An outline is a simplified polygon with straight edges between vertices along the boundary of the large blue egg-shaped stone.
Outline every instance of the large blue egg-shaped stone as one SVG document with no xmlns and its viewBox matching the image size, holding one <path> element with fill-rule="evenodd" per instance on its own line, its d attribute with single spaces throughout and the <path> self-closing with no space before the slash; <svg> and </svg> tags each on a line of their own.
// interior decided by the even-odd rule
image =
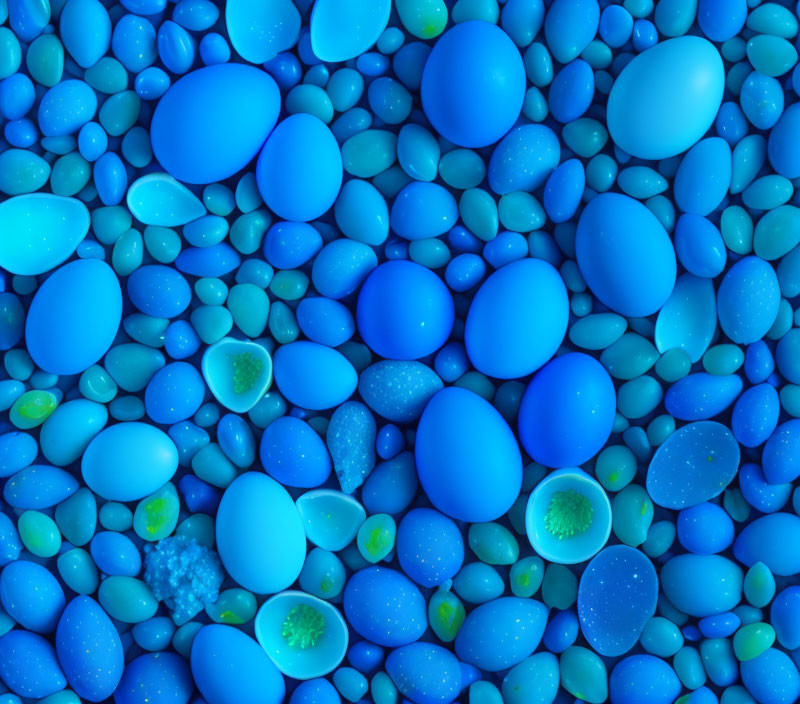
<svg viewBox="0 0 800 704">
<path fill-rule="evenodd" d="M 661 444 L 650 462 L 647 474 L 646 485 L 648 493 L 654 502 L 660 506 L 676 510 L 697 505 L 718 496 L 735 477 L 739 466 L 740 452 L 738 444 L 729 429 L 720 423 L 709 421 L 689 423 L 673 433 Z"/>
<path fill-rule="evenodd" d="M 523 447 L 534 460 L 550 467 L 567 467 L 578 466 L 590 459 L 602 448 L 611 433 L 616 409 L 616 398 L 613 384 L 606 370 L 597 360 L 583 353 L 569 353 L 553 360 L 539 370 L 529 384 L 523 396 L 519 413 L 519 434 Z"/>
<path fill-rule="evenodd" d="M 352 575 L 345 588 L 343 598 L 344 613 L 350 626 L 361 636 L 372 642 L 385 647 L 398 647 L 417 641 L 427 628 L 425 600 L 417 586 L 403 574 L 387 567 L 372 566 L 364 568 Z M 380 599 L 373 598 L 378 594 L 382 595 Z"/>
<path fill-rule="evenodd" d="M 172 652 L 145 653 L 128 663 L 118 687 L 114 693 L 115 704 L 183 704 L 189 701 L 194 690 L 194 683 L 189 666 L 184 658 Z"/>
<path fill-rule="evenodd" d="M 273 78 L 261 69 L 237 63 L 225 63 L 198 69 L 182 77 L 163 95 L 154 112 L 150 130 L 153 151 L 160 164 L 176 179 L 189 183 L 208 184 L 227 178 L 244 168 L 258 153 L 277 121 L 281 105 L 280 92 Z"/>
<path fill-rule="evenodd" d="M 287 588 L 297 579 L 303 566 L 306 553 L 306 538 L 302 521 L 292 498 L 280 484 L 265 474 L 258 472 L 247 472 L 236 479 L 227 488 L 220 503 L 216 519 L 216 535 L 218 552 L 227 571 L 242 587 L 259 594 L 272 594 Z"/>
<path fill-rule="evenodd" d="M 453 328 L 455 313 L 453 299 L 444 282 L 428 268 L 406 260 L 387 261 L 372 271 L 364 283 L 359 294 L 356 314 L 358 330 L 367 346 L 382 357 L 399 360 L 412 360 L 424 357 L 434 352 L 446 342 Z"/>
<path fill-rule="evenodd" d="M 781 576 L 792 576 L 800 571 L 800 555 L 796 548 L 800 535 L 800 517 L 794 514 L 781 512 L 763 515 L 743 528 L 734 544 L 734 554 L 741 563 L 749 567 L 758 562 L 763 562 L 773 574 Z"/>
<path fill-rule="evenodd" d="M 293 404 L 309 410 L 322 410 L 338 406 L 349 398 L 355 390 L 358 382 L 357 374 L 351 363 L 338 350 L 316 343 L 302 340 L 278 347 L 273 359 L 275 381 L 281 393 Z"/>
<path fill-rule="evenodd" d="M 664 594 L 678 610 L 699 618 L 726 612 L 738 605 L 742 595 L 743 575 L 741 568 L 734 562 L 720 555 L 698 555 L 687 553 L 669 559 L 660 570 L 661 586 Z"/>
<path fill-rule="evenodd" d="M 191 653 L 191 667 L 195 682 L 205 701 L 209 704 L 280 704 L 284 701 L 285 685 L 283 677 L 266 653 L 254 639 L 236 628 L 227 625 L 211 624 L 200 629 L 192 642 Z"/>
<path fill-rule="evenodd" d="M 614 83 L 608 99 L 607 116 L 608 129 L 614 142 L 622 149 L 633 156 L 645 159 L 661 159 L 677 155 L 686 150 L 699 140 L 713 124 L 720 106 L 725 86 L 725 73 L 722 60 L 716 48 L 708 40 L 695 36 L 682 36 L 661 42 L 644 51 L 627 64 Z"/>
<path fill-rule="evenodd" d="M 462 677 L 461 666 L 457 658 L 448 650 L 442 646 L 428 643 L 412 643 L 392 651 L 386 661 L 386 670 L 400 692 L 414 702 L 421 704 L 448 704 L 456 698 L 462 686 Z"/>
<path fill-rule="evenodd" d="M 778 314 L 781 297 L 780 286 L 774 269 L 767 261 L 756 256 L 748 256 L 739 260 L 728 270 L 719 286 L 717 297 L 717 307 L 719 322 L 723 331 L 733 342 L 747 344 L 760 340 L 771 328 Z"/>
<path fill-rule="evenodd" d="M 259 451 L 261 462 L 267 473 L 282 484 L 293 487 L 312 488 L 322 485 L 327 479 L 332 469 L 332 462 L 324 441 L 311 426 L 302 419 L 287 415 L 276 419 L 265 429 L 261 439 Z"/>
<path fill-rule="evenodd" d="M 139 500 L 154 492 L 172 478 L 178 466 L 178 450 L 168 435 L 153 425 L 137 422 L 123 422 L 108 427 L 94 437 L 87 447 L 81 461 L 82 476 L 88 487 L 103 499 L 126 502 Z"/>
<path fill-rule="evenodd" d="M 329 127 L 315 116 L 307 113 L 298 113 L 288 117 L 277 126 L 267 140 L 257 162 L 256 175 L 259 190 L 267 206 L 284 220 L 304 222 L 312 220 L 322 215 L 333 206 L 342 184 L 343 170 L 342 159 L 338 144 Z"/>
<path fill-rule="evenodd" d="M 67 683 L 51 644 L 41 636 L 21 629 L 15 629 L 0 638 L 0 678 L 13 693 L 26 698 L 39 699 L 63 690 Z"/>
<path fill-rule="evenodd" d="M 123 673 L 124 661 L 123 647 L 119 635 L 110 618 L 99 604 L 87 596 L 76 596 L 66 607 L 59 621 L 55 641 L 58 658 L 71 687 L 82 698 L 92 702 L 100 702 L 111 696 L 119 683 Z"/>
<path fill-rule="evenodd" d="M 674 248 L 667 233 L 653 213 L 641 203 L 628 196 L 614 193 L 607 193 L 594 197 L 584 209 L 578 222 L 576 237 L 576 253 L 579 269 L 592 293 L 609 308 L 625 316 L 642 317 L 656 312 L 667 302 L 675 284 L 677 268 Z"/>
<path fill-rule="evenodd" d="M 54 575 L 46 568 L 36 563 L 23 560 L 17 560 L 7 565 L 0 574 L 0 603 L 7 614 L 25 629 L 44 634 L 51 633 L 55 629 L 65 604 L 64 592 Z"/>
<path fill-rule="evenodd" d="M 556 353 L 566 332 L 569 315 L 569 303 L 563 280 L 554 267 L 543 260 L 526 258 L 506 265 L 494 273 L 481 285 L 472 301 L 466 321 L 465 340 L 468 355 L 475 368 L 489 376 L 504 379 L 523 377 L 537 370 Z"/>
<path fill-rule="evenodd" d="M 658 578 L 652 563 L 640 550 L 624 545 L 618 545 L 604 549 L 592 559 L 581 576 L 577 603 L 580 626 L 585 638 L 594 649 L 603 656 L 614 657 L 624 654 L 635 646 L 647 621 L 655 612 L 658 595 Z"/>
<path fill-rule="evenodd" d="M 47 372 L 60 375 L 79 374 L 99 360 L 111 347 L 120 324 L 122 311 L 122 297 L 118 279 L 111 267 L 103 261 L 92 259 L 72 261 L 57 270 L 38 288 L 28 311 L 25 338 L 28 351 L 35 363 Z"/>
<path fill-rule="evenodd" d="M 415 453 L 418 475 L 425 493 L 435 507 L 452 518 L 472 522 L 491 521 L 504 514 L 518 497 L 522 478 L 522 461 L 515 437 L 505 420 L 493 406 L 473 392 L 457 387 L 447 387 L 436 394 L 427 405 L 419 421 L 415 444 Z"/>
<path fill-rule="evenodd" d="M 430 122 L 442 136 L 461 147 L 484 147 L 497 141 L 513 126 L 522 109 L 526 83 L 524 66 L 518 50 L 509 36 L 496 25 L 477 20 L 471 20 L 456 25 L 440 37 L 427 59 L 422 77 L 421 92 L 423 108 Z"/>
</svg>

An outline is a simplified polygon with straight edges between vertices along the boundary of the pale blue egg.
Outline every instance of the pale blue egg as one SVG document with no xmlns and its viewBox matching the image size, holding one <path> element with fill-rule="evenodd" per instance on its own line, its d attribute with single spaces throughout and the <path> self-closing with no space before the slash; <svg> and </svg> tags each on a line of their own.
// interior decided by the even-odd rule
<svg viewBox="0 0 800 704">
<path fill-rule="evenodd" d="M 216 518 L 216 530 L 217 548 L 227 572 L 243 587 L 258 594 L 272 594 L 287 588 L 296 580 L 302 569 L 306 553 L 306 539 L 301 518 L 290 495 L 279 483 L 265 474 L 248 471 L 230 484 L 223 495 Z"/>
<path fill-rule="evenodd" d="M 397 194 L 391 208 L 390 219 L 392 232 L 408 240 L 415 240 L 440 236 L 453 227 L 458 219 L 458 211 L 455 199 L 449 191 L 439 184 L 419 181 L 412 181 Z"/>
<path fill-rule="evenodd" d="M 699 277 L 714 278 L 722 272 L 726 264 L 727 252 L 724 241 L 717 227 L 709 220 L 704 217 L 687 213 L 680 216 L 676 224 L 674 235 L 674 244 L 678 258 L 683 266 L 692 274 Z"/>
<path fill-rule="evenodd" d="M 150 131 L 154 155 L 161 165 L 175 178 L 190 183 L 211 183 L 229 177 L 246 166 L 258 153 L 277 121 L 281 103 L 278 87 L 270 75 L 254 67 L 241 64 L 227 63 L 199 69 L 188 74 L 173 84 L 159 102 L 154 113 Z"/>
<path fill-rule="evenodd" d="M 100 702 L 111 696 L 119 683 L 123 673 L 124 657 L 122 642 L 113 622 L 97 602 L 86 596 L 77 596 L 66 606 L 59 621 L 55 639 L 57 655 L 70 686 L 81 697 L 92 702 Z"/>
<path fill-rule="evenodd" d="M 667 301 L 674 288 L 677 268 L 674 250 L 669 236 L 653 213 L 641 203 L 623 194 L 606 193 L 595 197 L 584 209 L 578 222 L 576 241 L 577 262 L 582 275 L 593 294 L 603 303 L 613 310 L 626 316 L 643 317 L 658 311 Z"/>
<path fill-rule="evenodd" d="M 367 51 L 378 39 L 388 23 L 391 11 L 391 0 L 348 0 L 344 3 L 336 0 L 317 0 L 311 13 L 309 30 L 312 51 L 317 58 L 325 62 L 340 62 L 355 58 Z"/>
<path fill-rule="evenodd" d="M 730 145 L 720 137 L 711 137 L 700 141 L 691 148 L 682 159 L 675 176 L 673 191 L 676 205 L 684 212 L 702 216 L 706 216 L 718 207 L 728 193 L 731 181 L 732 159 Z"/>
<path fill-rule="evenodd" d="M 303 298 L 297 308 L 296 315 L 298 324 L 303 333 L 312 341 L 332 347 L 337 347 L 351 338 L 355 331 L 355 324 L 352 314 L 346 306 L 335 300 L 319 296 Z"/>
<path fill-rule="evenodd" d="M 270 61 L 281 52 L 293 47 L 297 41 L 301 26 L 300 12 L 291 0 L 274 0 L 264 3 L 253 3 L 249 0 L 230 0 L 225 7 L 225 21 L 228 35 L 235 50 L 247 61 L 258 64 Z"/>
<path fill-rule="evenodd" d="M 327 125 L 317 118 L 307 113 L 297 113 L 286 118 L 273 130 L 260 154 L 256 168 L 256 176 L 259 190 L 267 206 L 280 217 L 287 220 L 306 222 L 323 215 L 334 203 L 341 187 L 343 174 L 342 159 L 338 144 Z"/>
<path fill-rule="evenodd" d="M 734 546 L 734 556 L 743 564 L 749 567 L 758 562 L 763 562 L 773 574 L 781 576 L 791 576 L 800 571 L 800 555 L 792 548 L 800 538 L 800 517 L 794 514 L 781 512 L 761 516 L 743 528 L 737 537 Z"/>
<path fill-rule="evenodd" d="M 475 393 L 458 387 L 447 387 L 436 394 L 428 403 L 419 421 L 415 445 L 415 455 L 419 479 L 426 494 L 435 507 L 452 518 L 473 522 L 491 521 L 504 514 L 517 499 L 522 481 L 522 461 L 516 438 L 504 419 L 494 407 Z"/>
<path fill-rule="evenodd" d="M 245 701 L 254 704 L 282 704 L 286 688 L 283 677 L 259 644 L 245 633 L 231 626 L 212 624 L 200 629 L 192 642 L 191 653 L 191 667 L 195 682 L 203 697 L 209 704 L 240 704 Z"/>
<path fill-rule="evenodd" d="M 600 12 L 597 0 L 555 0 L 548 10 L 544 24 L 544 30 L 547 43 L 554 56 L 560 63 L 565 64 L 574 59 L 586 48 L 597 32 L 600 16 Z"/>
<path fill-rule="evenodd" d="M 358 382 L 357 374 L 351 363 L 337 350 L 314 342 L 298 341 L 278 347 L 273 357 L 275 382 L 281 392 L 292 404 L 311 410 L 322 410 L 338 406 L 349 398 L 355 390 Z"/>
<path fill-rule="evenodd" d="M 6 481 L 2 496 L 11 507 L 22 509 L 39 509 L 50 508 L 61 502 L 77 491 L 79 485 L 74 476 L 65 470 L 47 465 L 32 465 L 15 474 Z"/>
<path fill-rule="evenodd" d="M 38 289 L 30 305 L 26 322 L 26 344 L 29 353 L 36 364 L 46 371 L 61 375 L 80 373 L 99 360 L 111 347 L 119 327 L 122 311 L 122 297 L 118 279 L 109 265 L 101 260 L 75 260 L 58 269 Z"/>
<path fill-rule="evenodd" d="M 172 478 L 178 466 L 178 451 L 168 435 L 154 426 L 138 422 L 122 422 L 104 429 L 90 442 L 81 460 L 82 476 L 89 488 L 104 499 L 118 501 L 137 501 L 154 492 Z"/>
<path fill-rule="evenodd" d="M 58 466 L 67 466 L 78 460 L 88 444 L 106 425 L 108 418 L 108 411 L 104 405 L 87 399 L 76 399 L 59 405 L 41 427 L 39 439 L 42 453 L 49 462 Z"/>
<path fill-rule="evenodd" d="M 616 145 L 633 156 L 646 159 L 661 159 L 677 155 L 686 150 L 699 140 L 713 124 L 722 100 L 725 83 L 725 73 L 722 60 L 716 48 L 708 40 L 695 36 L 681 36 L 661 42 L 641 53 L 626 65 L 615 81 L 608 99 L 607 118 L 609 132 Z"/>
<path fill-rule="evenodd" d="M 78 65 L 85 69 L 94 65 L 107 51 L 110 45 L 111 37 L 111 22 L 107 10 L 99 0 L 68 0 L 61 12 L 59 20 L 59 34 L 65 48 L 74 59 Z"/>
<path fill-rule="evenodd" d="M 562 278 L 550 264 L 542 260 L 526 258 L 503 266 L 489 277 L 480 287 L 472 300 L 467 317 L 464 338 L 468 355 L 475 368 L 491 377 L 506 379 L 524 377 L 540 368 L 556 353 L 566 333 L 569 314 L 568 296 Z"/>
</svg>

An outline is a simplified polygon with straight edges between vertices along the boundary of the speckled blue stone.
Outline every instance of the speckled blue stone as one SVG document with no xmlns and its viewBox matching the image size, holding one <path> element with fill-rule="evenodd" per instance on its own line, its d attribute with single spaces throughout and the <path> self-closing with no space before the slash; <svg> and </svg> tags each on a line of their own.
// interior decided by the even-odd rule
<svg viewBox="0 0 800 704">
<path fill-rule="evenodd" d="M 361 485 L 372 470 L 376 462 L 375 443 L 377 430 L 375 420 L 367 407 L 362 403 L 353 401 L 345 403 L 338 407 L 331 417 L 326 434 L 327 445 L 343 492 L 351 494 Z"/>
<path fill-rule="evenodd" d="M 418 419 L 427 403 L 434 394 L 443 387 L 443 382 L 435 372 L 425 364 L 415 361 L 400 361 L 384 360 L 372 365 L 363 371 L 360 377 L 358 389 L 363 401 L 377 414 L 388 420 L 399 423 L 408 423 Z"/>
</svg>

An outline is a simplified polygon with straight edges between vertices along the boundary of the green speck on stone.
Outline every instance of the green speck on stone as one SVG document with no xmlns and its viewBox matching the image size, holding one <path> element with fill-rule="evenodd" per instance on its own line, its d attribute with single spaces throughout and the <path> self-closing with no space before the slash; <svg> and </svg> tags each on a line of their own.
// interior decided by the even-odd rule
<svg viewBox="0 0 800 704">
<path fill-rule="evenodd" d="M 235 355 L 232 360 L 233 376 L 233 391 L 238 394 L 245 393 L 252 389 L 263 369 L 263 362 L 250 353 L 246 352 Z"/>
<path fill-rule="evenodd" d="M 371 531 L 365 545 L 366 550 L 372 555 L 376 555 L 382 552 L 390 543 L 389 534 L 379 526 Z"/>
<path fill-rule="evenodd" d="M 305 604 L 300 604 L 289 611 L 283 623 L 282 634 L 290 647 L 298 647 L 302 649 L 313 648 L 324 633 L 326 625 L 324 616 L 316 609 Z"/>
<path fill-rule="evenodd" d="M 17 427 L 21 429 L 29 429 L 39 426 L 51 415 L 58 405 L 58 401 L 55 395 L 49 391 L 37 390 L 32 390 L 25 393 L 16 400 L 10 410 L 10 420 Z"/>
<path fill-rule="evenodd" d="M 151 535 L 155 534 L 163 525 L 170 512 L 169 509 L 171 508 L 167 499 L 163 497 L 158 497 L 147 503 L 144 507 L 146 518 L 146 530 Z"/>
<path fill-rule="evenodd" d="M 582 494 L 572 489 L 562 492 L 557 492 L 552 495 L 544 520 L 546 530 L 559 539 L 569 538 L 585 532 L 591 525 L 593 520 L 593 508 L 589 500 Z"/>
</svg>

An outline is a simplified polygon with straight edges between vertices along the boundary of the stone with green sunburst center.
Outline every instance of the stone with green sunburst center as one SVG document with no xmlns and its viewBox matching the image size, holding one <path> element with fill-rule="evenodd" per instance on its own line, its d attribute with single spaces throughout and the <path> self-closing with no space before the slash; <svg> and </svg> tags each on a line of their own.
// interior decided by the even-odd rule
<svg viewBox="0 0 800 704">
<path fill-rule="evenodd" d="M 594 510 L 589 500 L 582 494 L 572 489 L 565 491 L 557 492 L 552 495 L 544 520 L 546 530 L 560 540 L 581 534 L 588 530 L 592 523 Z"/>
<path fill-rule="evenodd" d="M 282 627 L 282 634 L 289 646 L 302 649 L 313 648 L 318 642 L 324 633 L 326 625 L 324 616 L 316 609 L 305 604 L 301 604 L 289 610 Z"/>
<path fill-rule="evenodd" d="M 254 385 L 263 369 L 263 362 L 250 353 L 247 352 L 235 355 L 232 361 L 233 372 L 233 389 L 236 394 L 244 393 L 250 390 Z"/>
</svg>

